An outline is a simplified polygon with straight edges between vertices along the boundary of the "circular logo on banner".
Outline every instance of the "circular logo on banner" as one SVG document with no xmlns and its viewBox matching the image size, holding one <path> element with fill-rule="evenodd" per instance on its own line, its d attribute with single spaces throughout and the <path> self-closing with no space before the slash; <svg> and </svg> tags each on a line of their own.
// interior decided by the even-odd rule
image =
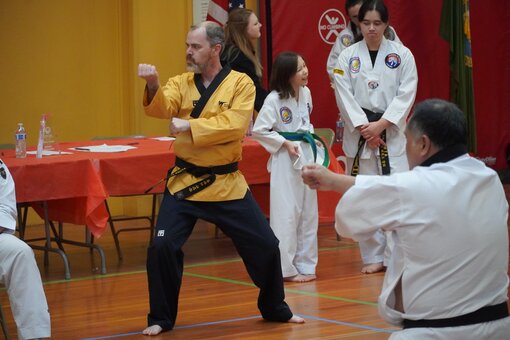
<svg viewBox="0 0 510 340">
<path fill-rule="evenodd" d="M 386 66 L 387 66 L 392 69 L 393 69 L 397 68 L 400 64 L 401 63 L 401 59 L 399 55 L 395 53 L 391 53 L 386 56 L 385 61 Z"/>
<path fill-rule="evenodd" d="M 283 123 L 288 124 L 292 122 L 292 114 L 291 110 L 287 107 L 283 107 L 281 108 L 280 109 L 280 116 Z"/>
<path fill-rule="evenodd" d="M 332 8 L 326 10 L 321 16 L 318 23 L 318 28 L 319 34 L 324 42 L 333 46 L 339 34 L 346 26 L 346 21 L 344 15 L 337 9 Z"/>
<path fill-rule="evenodd" d="M 358 73 L 360 69 L 360 58 L 358 57 L 353 57 L 349 60 L 349 64 L 350 72 L 353 73 Z"/>
</svg>

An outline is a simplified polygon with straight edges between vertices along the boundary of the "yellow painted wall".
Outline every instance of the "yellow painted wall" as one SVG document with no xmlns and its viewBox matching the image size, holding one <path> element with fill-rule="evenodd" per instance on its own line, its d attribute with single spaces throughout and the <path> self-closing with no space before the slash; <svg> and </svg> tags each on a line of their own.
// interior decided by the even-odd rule
<svg viewBox="0 0 510 340">
<path fill-rule="evenodd" d="M 36 145 L 40 116 L 44 113 L 51 113 L 51 123 L 58 141 L 85 140 L 97 136 L 137 134 L 152 135 L 167 135 L 169 122 L 144 116 L 141 99 L 145 82 L 136 76 L 138 63 L 151 63 L 157 66 L 163 84 L 168 77 L 185 71 L 185 36 L 192 22 L 192 0 L 1 0 L 0 5 L 0 119 L 0 143 L 13 143 L 15 130 L 18 122 L 23 122 L 27 130 L 29 147 Z M 134 213 L 138 210 L 148 210 L 149 199 L 124 204 L 127 212 Z M 122 201 L 117 200 L 112 207 L 114 215 L 123 213 Z M 257 0 L 247 0 L 247 7 L 257 10 Z"/>
</svg>

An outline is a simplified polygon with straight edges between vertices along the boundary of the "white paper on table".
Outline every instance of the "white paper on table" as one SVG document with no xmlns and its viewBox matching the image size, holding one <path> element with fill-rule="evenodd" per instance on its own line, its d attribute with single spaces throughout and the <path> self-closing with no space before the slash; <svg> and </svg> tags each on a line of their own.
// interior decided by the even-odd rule
<svg viewBox="0 0 510 340">
<path fill-rule="evenodd" d="M 65 154 L 73 154 L 70 152 L 59 151 L 47 150 L 42 150 L 42 156 L 51 156 Z M 27 154 L 30 154 L 37 155 L 37 151 L 27 151 Z"/>
<path fill-rule="evenodd" d="M 152 139 L 160 141 L 171 141 L 175 140 L 175 137 L 172 137 L 164 136 L 162 137 L 155 137 L 150 139 Z"/>
<path fill-rule="evenodd" d="M 77 151 L 90 152 L 109 153 L 120 152 L 124 152 L 131 149 L 135 149 L 136 147 L 128 145 L 113 145 L 101 144 L 103 145 L 98 145 L 84 146 L 69 148 L 69 150 Z"/>
</svg>

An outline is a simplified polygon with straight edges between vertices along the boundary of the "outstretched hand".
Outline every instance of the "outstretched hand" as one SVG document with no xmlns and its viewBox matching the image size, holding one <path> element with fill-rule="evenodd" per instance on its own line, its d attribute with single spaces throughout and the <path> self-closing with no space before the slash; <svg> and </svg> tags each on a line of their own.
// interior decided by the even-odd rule
<svg viewBox="0 0 510 340">
<path fill-rule="evenodd" d="M 307 164 L 302 169 L 302 178 L 305 184 L 309 186 L 312 190 L 313 189 L 324 191 L 334 191 L 338 192 L 343 193 L 349 189 L 350 187 L 354 185 L 355 181 L 354 177 L 345 175 L 337 174 L 318 164 Z"/>
<path fill-rule="evenodd" d="M 333 174 L 326 168 L 318 164 L 311 164 L 305 165 L 302 169 L 302 178 L 305 184 L 309 186 L 311 189 L 326 190 L 332 190 L 333 178 Z"/>
</svg>

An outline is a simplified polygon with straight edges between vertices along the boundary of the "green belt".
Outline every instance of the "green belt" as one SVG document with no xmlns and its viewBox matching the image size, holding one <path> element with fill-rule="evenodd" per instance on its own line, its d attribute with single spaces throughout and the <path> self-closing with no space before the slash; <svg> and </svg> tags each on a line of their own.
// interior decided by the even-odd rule
<svg viewBox="0 0 510 340">
<path fill-rule="evenodd" d="M 318 135 L 307 132 L 277 132 L 281 135 L 287 140 L 296 141 L 303 141 L 309 143 L 312 149 L 313 154 L 314 158 L 314 163 L 317 158 L 317 147 L 314 140 L 317 140 L 324 146 L 325 150 L 324 160 L 322 165 L 328 168 L 330 161 L 328 149 L 325 143 Z"/>
</svg>

